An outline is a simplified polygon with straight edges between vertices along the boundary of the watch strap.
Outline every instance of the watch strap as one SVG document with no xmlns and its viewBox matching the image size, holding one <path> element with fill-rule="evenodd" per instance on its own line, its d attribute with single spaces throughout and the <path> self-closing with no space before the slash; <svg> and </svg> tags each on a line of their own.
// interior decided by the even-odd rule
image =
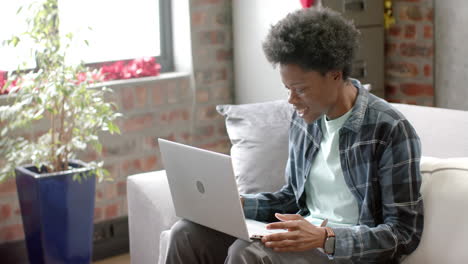
<svg viewBox="0 0 468 264">
<path fill-rule="evenodd" d="M 334 254 L 335 238 L 335 234 L 332 228 L 328 227 L 325 227 L 326 235 L 326 237 L 324 243 L 324 247 L 323 247 L 326 254 L 330 255 L 329 256 Z M 332 245 L 327 245 L 328 243 L 332 243 Z"/>
</svg>

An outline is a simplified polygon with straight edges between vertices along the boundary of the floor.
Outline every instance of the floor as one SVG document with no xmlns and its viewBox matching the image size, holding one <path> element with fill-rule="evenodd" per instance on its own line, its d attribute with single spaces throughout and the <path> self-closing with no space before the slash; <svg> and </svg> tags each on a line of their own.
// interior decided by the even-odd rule
<svg viewBox="0 0 468 264">
<path fill-rule="evenodd" d="M 92 263 L 94 264 L 130 264 L 130 255 L 128 254 L 123 254 L 125 255 L 121 255 L 106 259 L 95 262 Z"/>
</svg>

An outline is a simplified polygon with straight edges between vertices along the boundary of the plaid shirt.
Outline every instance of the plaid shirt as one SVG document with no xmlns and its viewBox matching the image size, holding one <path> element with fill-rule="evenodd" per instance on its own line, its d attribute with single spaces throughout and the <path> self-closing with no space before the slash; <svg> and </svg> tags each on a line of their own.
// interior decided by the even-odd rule
<svg viewBox="0 0 468 264">
<path fill-rule="evenodd" d="M 359 209 L 359 220 L 356 226 L 333 228 L 336 236 L 334 259 L 336 263 L 399 263 L 402 257 L 411 253 L 418 245 L 423 231 L 423 203 L 420 193 L 421 178 L 419 165 L 421 154 L 420 141 L 414 129 L 405 117 L 385 101 L 374 96 L 364 89 L 358 81 L 352 80 L 359 92 L 351 114 L 340 130 L 339 149 L 341 165 L 346 183 L 357 201 Z M 305 183 L 321 142 L 322 134 L 320 127 L 320 119 L 309 125 L 294 113 L 291 122 L 289 140 L 289 159 L 286 167 L 287 183 L 279 192 L 243 195 L 245 217 L 268 222 L 279 221 L 274 217 L 274 213 L 297 213 L 305 216 L 309 214 L 305 200 Z"/>
</svg>

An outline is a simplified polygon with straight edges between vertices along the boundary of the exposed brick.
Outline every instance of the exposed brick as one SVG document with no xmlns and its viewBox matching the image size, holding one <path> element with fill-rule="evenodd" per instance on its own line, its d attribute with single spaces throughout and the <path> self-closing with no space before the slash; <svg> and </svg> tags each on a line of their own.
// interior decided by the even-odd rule
<svg viewBox="0 0 468 264">
<path fill-rule="evenodd" d="M 418 67 L 416 64 L 405 62 L 399 62 L 397 63 L 388 63 L 387 66 L 387 74 L 394 77 L 409 78 L 416 77 L 418 74 Z"/>
<path fill-rule="evenodd" d="M 209 100 L 209 93 L 207 91 L 203 90 L 197 90 L 196 94 L 198 104 L 199 103 L 207 103 Z"/>
<path fill-rule="evenodd" d="M 425 65 L 424 66 L 424 76 L 429 77 L 431 77 L 433 74 L 432 70 L 432 66 L 427 64 Z"/>
<path fill-rule="evenodd" d="M 209 126 L 204 126 L 197 129 L 197 134 L 201 137 L 213 137 L 215 134 L 215 129 L 213 125 L 207 125 Z"/>
<path fill-rule="evenodd" d="M 414 39 L 416 36 L 416 25 L 412 24 L 408 24 L 410 25 L 405 25 L 405 38 L 408 39 Z"/>
<path fill-rule="evenodd" d="M 212 31 L 208 31 L 200 32 L 200 43 L 203 44 L 224 44 L 226 39 L 226 35 L 225 31 L 219 30 L 216 30 Z"/>
<path fill-rule="evenodd" d="M 396 24 L 392 24 L 388 30 L 389 35 L 395 37 L 399 37 L 401 33 L 402 30 L 400 25 Z"/>
<path fill-rule="evenodd" d="M 129 138 L 124 140 L 120 140 L 116 137 L 114 142 L 116 142 L 111 145 L 107 144 L 109 145 L 104 146 L 103 151 L 104 158 L 105 157 L 116 157 L 126 155 L 130 155 L 128 154 L 134 153 L 137 147 L 136 143 L 136 139 L 133 139 Z"/>
<path fill-rule="evenodd" d="M 210 106 L 200 107 L 198 110 L 198 119 L 201 120 L 212 120 L 218 118 L 222 117 L 221 116 L 216 110 L 215 106 L 214 105 Z"/>
<path fill-rule="evenodd" d="M 218 70 L 216 73 L 216 78 L 214 79 L 219 80 L 227 80 L 228 76 L 228 72 L 226 68 L 225 68 Z"/>
<path fill-rule="evenodd" d="M 209 70 L 205 70 L 203 71 L 196 71 L 195 74 L 195 78 L 197 82 L 197 83 L 202 84 L 207 84 L 211 82 L 212 82 L 213 78 L 213 73 Z"/>
<path fill-rule="evenodd" d="M 207 12 L 193 12 L 191 16 L 192 24 L 194 26 L 199 26 L 205 24 L 207 14 L 205 13 Z"/>
<path fill-rule="evenodd" d="M 212 4 L 216 4 L 220 3 L 221 0 L 197 0 L 193 1 L 194 3 L 194 5 L 203 5 Z"/>
<path fill-rule="evenodd" d="M 141 115 L 132 117 L 124 121 L 123 128 L 124 132 L 131 132 L 140 131 L 144 129 L 144 128 L 148 128 L 153 126 L 154 119 L 152 115 L 152 114 L 149 113 Z"/>
<path fill-rule="evenodd" d="M 426 95 L 433 96 L 434 92 L 433 85 L 428 84 L 410 83 L 404 83 L 406 84 L 401 84 L 401 90 L 405 95 L 412 96 L 422 96 Z"/>
<path fill-rule="evenodd" d="M 118 204 L 112 204 L 105 207 L 105 219 L 109 219 L 116 218 L 118 215 Z"/>
<path fill-rule="evenodd" d="M 12 241 L 19 240 L 23 238 L 24 238 L 24 233 L 22 224 L 14 224 L 6 226 L 0 228 L 0 243 L 6 241 Z"/>
<path fill-rule="evenodd" d="M 133 163 L 134 168 L 142 172 L 150 171 L 155 169 L 158 160 L 157 157 L 154 155 L 152 156 L 140 159 L 134 160 Z"/>
<path fill-rule="evenodd" d="M 389 98 L 386 100 L 391 103 L 401 103 L 403 102 L 399 99 Z"/>
<path fill-rule="evenodd" d="M 231 18 L 230 13 L 226 12 L 222 12 L 224 13 L 217 14 L 215 17 L 215 20 L 216 24 L 220 25 L 224 25 L 232 23 L 231 22 Z"/>
<path fill-rule="evenodd" d="M 231 89 L 227 86 L 223 86 L 213 89 L 212 94 L 214 99 L 225 100 L 231 98 Z"/>
<path fill-rule="evenodd" d="M 155 105 L 160 105 L 164 103 L 164 98 L 166 98 L 166 91 L 165 87 L 161 85 L 158 85 L 151 88 L 152 96 L 152 103 Z"/>
<path fill-rule="evenodd" d="M 128 204 L 127 199 L 122 199 L 120 205 L 119 204 L 120 210 L 121 215 L 128 215 Z"/>
<path fill-rule="evenodd" d="M 423 19 L 423 15 L 420 6 L 402 6 L 400 9 L 400 11 L 399 18 L 403 20 L 420 21 Z"/>
<path fill-rule="evenodd" d="M 398 49 L 398 45 L 395 43 L 385 43 L 385 55 L 387 56 L 391 56 L 396 53 L 397 49 Z"/>
<path fill-rule="evenodd" d="M 190 115 L 188 110 L 186 109 L 177 109 L 169 112 L 163 113 L 160 116 L 160 118 L 161 122 L 169 124 L 172 124 L 179 121 L 187 121 L 190 119 Z"/>
<path fill-rule="evenodd" d="M 0 184 L 0 196 L 13 193 L 16 192 L 16 183 L 14 179 L 8 179 L 1 183 Z"/>
<path fill-rule="evenodd" d="M 158 146 L 157 144 L 157 140 L 155 136 L 150 136 L 145 138 L 143 143 L 144 147 L 149 149 L 153 150 Z"/>
<path fill-rule="evenodd" d="M 127 88 L 122 88 L 121 93 L 121 103 L 124 110 L 130 110 L 134 109 L 135 104 L 134 101 L 134 88 L 132 87 L 125 87 Z"/>
<path fill-rule="evenodd" d="M 121 181 L 117 183 L 117 195 L 119 196 L 123 196 L 125 197 L 127 192 L 126 191 L 126 181 L 124 180 L 125 181 Z"/>
<path fill-rule="evenodd" d="M 179 100 L 182 101 L 188 100 L 192 99 L 192 90 L 190 84 L 190 79 L 186 78 L 179 81 Z"/>
<path fill-rule="evenodd" d="M 426 19 L 429 21 L 433 22 L 434 18 L 434 10 L 433 8 L 429 8 L 427 13 L 426 15 Z"/>
<path fill-rule="evenodd" d="M 191 133 L 183 133 L 182 132 L 181 137 L 184 141 L 185 142 L 190 142 L 192 138 L 193 137 L 189 134 Z"/>
<path fill-rule="evenodd" d="M 109 173 L 109 177 L 114 178 L 118 177 L 119 176 L 119 172 L 118 167 L 117 165 L 113 165 L 107 164 L 104 166 L 104 170 L 105 168 Z"/>
<path fill-rule="evenodd" d="M 94 222 L 97 222 L 102 220 L 103 218 L 103 209 L 100 207 L 96 208 L 94 208 Z"/>
<path fill-rule="evenodd" d="M 167 92 L 168 96 L 167 97 L 168 103 L 172 103 L 170 104 L 176 103 L 180 101 L 180 90 L 177 82 L 171 82 L 167 84 Z"/>
<path fill-rule="evenodd" d="M 221 49 L 217 51 L 216 55 L 217 61 L 225 61 L 232 60 L 232 52 L 231 50 L 227 50 Z"/>
<path fill-rule="evenodd" d="M 433 49 L 432 45 L 423 44 L 415 43 L 401 43 L 400 46 L 400 51 L 402 56 L 413 57 L 417 57 L 415 56 L 422 57 L 432 57 L 433 55 Z"/>
<path fill-rule="evenodd" d="M 88 151 L 82 155 L 80 156 L 83 161 L 88 162 L 94 161 L 98 159 L 99 154 L 95 151 L 92 150 Z"/>
<path fill-rule="evenodd" d="M 5 221 L 9 219 L 12 214 L 12 212 L 11 205 L 7 204 L 3 204 L 1 205 L 0 206 L 0 223 Z"/>
<path fill-rule="evenodd" d="M 117 192 L 116 183 L 114 182 L 106 182 L 103 187 L 103 199 L 106 200 L 112 200 L 116 198 L 117 198 Z"/>
<path fill-rule="evenodd" d="M 427 39 L 433 39 L 433 26 L 431 25 L 425 25 L 424 28 L 424 38 Z"/>
<path fill-rule="evenodd" d="M 385 87 L 385 91 L 386 95 L 393 95 L 397 94 L 398 90 L 398 87 L 396 85 L 388 84 Z"/>
<path fill-rule="evenodd" d="M 96 201 L 101 201 L 103 198 L 104 197 L 103 190 L 99 189 L 96 190 L 96 196 L 95 194 Z"/>
<path fill-rule="evenodd" d="M 147 98 L 147 91 L 146 87 L 142 86 L 137 86 L 139 87 L 135 87 L 136 101 L 138 107 L 141 108 L 145 107 L 146 106 Z"/>
</svg>

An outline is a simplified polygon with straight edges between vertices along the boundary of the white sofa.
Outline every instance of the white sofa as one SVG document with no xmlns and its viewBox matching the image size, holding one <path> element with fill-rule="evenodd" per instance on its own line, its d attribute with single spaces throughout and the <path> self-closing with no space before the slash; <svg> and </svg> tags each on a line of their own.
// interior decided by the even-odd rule
<svg viewBox="0 0 468 264">
<path fill-rule="evenodd" d="M 421 138 L 423 158 L 421 164 L 421 170 L 423 178 L 422 190 L 425 206 L 425 226 L 421 242 L 416 251 L 403 261 L 408 264 L 453 263 L 467 263 L 468 257 L 468 112 L 437 108 L 394 104 L 411 122 Z M 160 233 L 170 228 L 176 219 L 164 170 L 130 176 L 127 180 L 131 263 L 136 264 L 158 263 Z M 259 129 L 267 129 L 279 137 L 286 137 L 278 143 L 282 149 L 287 142 L 287 114 L 291 111 L 284 102 L 276 102 L 270 105 L 268 103 L 239 106 L 230 106 L 218 110 L 226 116 L 227 128 L 233 147 L 231 151 L 235 172 L 241 192 L 254 192 L 262 188 L 254 185 L 264 182 L 271 185 L 272 179 L 261 179 L 249 182 L 242 178 L 242 169 L 248 170 L 253 168 L 240 168 L 244 150 L 238 148 L 238 142 L 248 143 L 249 139 L 239 140 L 240 138 L 255 136 Z M 242 120 L 243 114 L 257 111 L 265 116 L 256 117 L 249 116 L 250 121 L 242 124 L 247 124 L 254 119 L 255 125 L 251 124 L 252 133 L 239 132 L 238 128 L 233 128 L 229 122 Z M 268 156 L 261 152 L 255 153 L 256 146 L 264 146 L 263 142 L 251 141 L 248 149 L 253 152 L 251 159 Z M 285 165 L 286 153 L 280 153 L 276 165 L 280 168 Z M 255 163 L 255 172 L 262 176 L 261 166 Z M 275 181 L 281 184 L 285 180 L 277 173 Z M 271 107 L 282 108 L 280 112 L 271 114 Z M 278 186 L 268 186 L 267 190 Z M 278 123 L 276 119 L 284 119 Z M 272 123 L 272 127 L 264 127 Z M 259 125 L 258 120 L 264 122 Z M 286 123 L 286 132 L 283 131 Z"/>
</svg>

